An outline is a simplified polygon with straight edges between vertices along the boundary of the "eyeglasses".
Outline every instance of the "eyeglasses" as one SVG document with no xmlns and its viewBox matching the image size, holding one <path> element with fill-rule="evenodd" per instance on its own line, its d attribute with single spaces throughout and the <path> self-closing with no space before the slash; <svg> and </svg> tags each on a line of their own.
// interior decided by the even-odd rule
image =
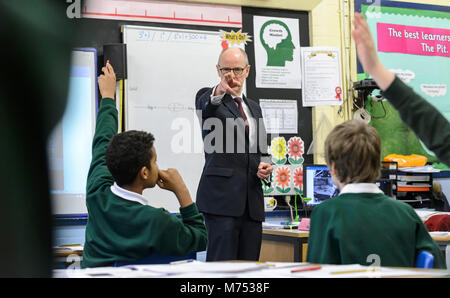
<svg viewBox="0 0 450 298">
<path fill-rule="evenodd" d="M 244 71 L 247 67 L 247 66 L 243 68 L 238 67 L 234 68 L 229 68 L 223 67 L 225 68 L 219 68 L 222 74 L 226 74 L 232 71 L 233 71 L 234 74 L 238 76 L 242 75 Z"/>
</svg>

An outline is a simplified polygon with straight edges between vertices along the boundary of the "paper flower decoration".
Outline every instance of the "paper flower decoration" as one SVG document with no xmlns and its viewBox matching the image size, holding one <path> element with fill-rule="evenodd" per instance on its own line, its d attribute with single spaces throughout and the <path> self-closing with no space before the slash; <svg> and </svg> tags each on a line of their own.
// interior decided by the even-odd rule
<svg viewBox="0 0 450 298">
<path fill-rule="evenodd" d="M 296 193 L 302 193 L 303 185 L 303 171 L 301 167 L 299 167 L 293 171 L 293 177 L 294 189 Z"/>
<path fill-rule="evenodd" d="M 272 187 L 273 183 L 272 182 L 271 186 L 267 186 L 264 182 L 261 181 L 263 190 L 263 192 L 265 195 L 270 194 L 274 191 L 274 188 Z"/>
<path fill-rule="evenodd" d="M 287 147 L 286 146 L 286 140 L 282 137 L 276 137 L 272 139 L 271 144 L 271 149 L 272 161 L 276 164 L 285 164 L 286 160 Z"/>
<path fill-rule="evenodd" d="M 299 137 L 293 137 L 289 139 L 288 144 L 288 148 L 289 162 L 292 164 L 302 164 L 304 160 L 302 156 L 304 152 L 304 144 L 303 140 Z"/>
<path fill-rule="evenodd" d="M 289 192 L 290 190 L 290 181 L 291 173 L 288 167 L 279 167 L 276 171 L 275 178 L 276 186 L 277 184 L 276 188 L 279 192 L 284 194 Z"/>
</svg>

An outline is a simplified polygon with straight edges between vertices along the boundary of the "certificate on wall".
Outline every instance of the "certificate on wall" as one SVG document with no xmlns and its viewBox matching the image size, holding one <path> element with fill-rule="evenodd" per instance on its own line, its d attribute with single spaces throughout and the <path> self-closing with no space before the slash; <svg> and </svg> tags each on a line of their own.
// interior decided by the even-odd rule
<svg viewBox="0 0 450 298">
<path fill-rule="evenodd" d="M 340 50 L 336 47 L 301 47 L 302 71 L 302 101 L 304 107 L 309 106 L 340 105 L 343 103 L 342 87 L 340 60 Z"/>
<path fill-rule="evenodd" d="M 299 24 L 298 19 L 269 17 L 263 16 L 254 16 L 254 39 L 255 61 L 255 74 L 256 72 L 255 84 L 257 88 L 276 88 L 301 89 L 300 45 L 300 41 Z"/>
</svg>

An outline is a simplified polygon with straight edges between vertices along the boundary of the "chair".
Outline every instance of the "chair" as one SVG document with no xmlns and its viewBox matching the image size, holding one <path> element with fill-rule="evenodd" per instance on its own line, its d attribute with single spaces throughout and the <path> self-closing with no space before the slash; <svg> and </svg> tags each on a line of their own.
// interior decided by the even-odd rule
<svg viewBox="0 0 450 298">
<path fill-rule="evenodd" d="M 427 268 L 425 269 L 433 268 L 434 262 L 434 256 L 430 253 L 426 251 L 421 251 L 417 257 L 416 262 L 416 267 L 419 268 Z"/>
</svg>

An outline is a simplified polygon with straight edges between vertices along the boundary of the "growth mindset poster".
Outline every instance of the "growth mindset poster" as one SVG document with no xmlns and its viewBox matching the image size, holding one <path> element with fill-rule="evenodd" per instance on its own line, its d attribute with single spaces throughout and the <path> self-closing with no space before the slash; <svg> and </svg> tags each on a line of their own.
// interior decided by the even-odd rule
<svg viewBox="0 0 450 298">
<path fill-rule="evenodd" d="M 274 88 L 301 89 L 300 49 L 300 43 L 299 26 L 298 19 L 284 18 L 279 18 L 260 16 L 254 16 L 254 40 L 255 54 L 256 88 Z"/>
</svg>

